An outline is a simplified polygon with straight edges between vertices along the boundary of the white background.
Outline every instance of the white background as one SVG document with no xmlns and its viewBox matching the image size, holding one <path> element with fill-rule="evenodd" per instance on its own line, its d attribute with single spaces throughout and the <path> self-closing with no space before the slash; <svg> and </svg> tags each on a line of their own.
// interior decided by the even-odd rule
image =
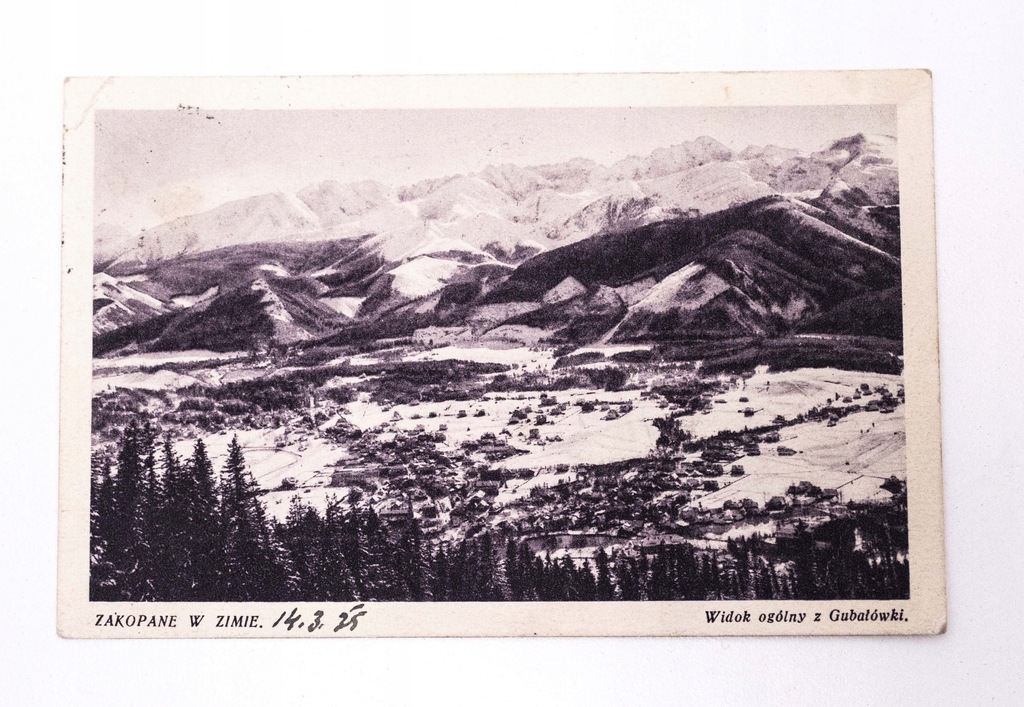
<svg viewBox="0 0 1024 707">
<path fill-rule="evenodd" d="M 3 380 L 0 396 L 0 699 L 3 704 L 286 704 L 305 699 L 337 704 L 849 704 L 1022 704 L 1021 620 L 1024 446 L 1024 388 L 1021 384 L 1024 136 L 1024 11 L 1017 2 L 749 2 L 560 2 L 389 3 L 196 1 L 54 2 L 31 0 L 6 5 L 0 27 L 0 239 L 0 327 Z M 802 639 L 217 641 L 67 641 L 55 636 L 55 610 L 61 82 L 66 75 L 162 75 L 777 70 L 781 69 L 922 68 L 934 71 L 940 316 L 950 631 L 940 638 Z"/>
</svg>

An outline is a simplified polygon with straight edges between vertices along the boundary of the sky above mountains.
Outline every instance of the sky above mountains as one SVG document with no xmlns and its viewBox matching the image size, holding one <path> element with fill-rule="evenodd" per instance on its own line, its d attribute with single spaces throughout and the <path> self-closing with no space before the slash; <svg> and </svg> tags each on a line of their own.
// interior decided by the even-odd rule
<svg viewBox="0 0 1024 707">
<path fill-rule="evenodd" d="M 747 146 L 773 144 L 812 152 L 840 136 L 859 132 L 895 135 L 895 110 L 890 106 L 776 106 L 723 108 L 633 108 L 293 111 L 99 111 L 96 119 L 95 220 L 133 233 L 184 215 L 196 213 L 231 200 L 257 194 L 281 191 L 293 194 L 312 182 L 333 179 L 343 183 L 371 178 L 397 187 L 424 179 L 477 171 L 489 164 L 535 165 L 584 157 L 606 165 L 708 134 L 738 152 Z"/>
</svg>

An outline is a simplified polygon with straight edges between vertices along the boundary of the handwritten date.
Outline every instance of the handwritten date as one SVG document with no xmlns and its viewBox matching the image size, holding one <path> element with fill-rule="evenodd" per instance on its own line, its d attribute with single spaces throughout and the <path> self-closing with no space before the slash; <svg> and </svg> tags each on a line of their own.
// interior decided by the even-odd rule
<svg viewBox="0 0 1024 707">
<path fill-rule="evenodd" d="M 305 628 L 307 632 L 312 633 L 321 629 L 328 625 L 323 620 L 326 612 L 319 610 L 313 611 L 312 620 L 304 621 L 297 608 L 293 608 L 290 612 L 284 611 L 272 625 L 273 628 L 282 625 L 286 626 L 288 631 Z M 364 608 L 365 604 L 359 603 L 347 611 L 341 613 L 337 616 L 340 620 L 332 630 L 336 633 L 343 630 L 355 631 L 358 625 L 358 620 L 368 612 Z"/>
</svg>

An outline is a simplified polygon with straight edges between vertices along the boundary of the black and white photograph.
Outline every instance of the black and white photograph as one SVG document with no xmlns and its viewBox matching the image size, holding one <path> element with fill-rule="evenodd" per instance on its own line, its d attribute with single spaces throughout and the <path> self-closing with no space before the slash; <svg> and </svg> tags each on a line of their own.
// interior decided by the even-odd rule
<svg viewBox="0 0 1024 707">
<path fill-rule="evenodd" d="M 93 130 L 88 600 L 92 602 L 333 602 L 363 608 L 376 602 L 715 602 L 706 625 L 744 621 L 746 601 L 884 601 L 881 622 L 905 623 L 915 556 L 909 537 L 899 132 L 895 104 L 389 108 L 250 110 L 208 108 L 182 103 L 171 109 L 96 109 Z M 847 603 L 830 613 L 832 624 L 864 623 L 870 611 Z M 785 606 L 768 623 L 804 623 L 810 613 Z M 112 612 L 96 625 L 118 627 Z"/>
<path fill-rule="evenodd" d="M 269 3 L 182 0 L 169 4 L 53 1 L 12 5 L 4 25 L 0 163 L 2 391 L 2 702 L 20 705 L 586 705 L 1020 705 L 1019 594 L 1024 402 L 1020 382 L 1023 83 L 1020 74 L 1024 10 L 1012 3 L 609 2 Z"/>
</svg>

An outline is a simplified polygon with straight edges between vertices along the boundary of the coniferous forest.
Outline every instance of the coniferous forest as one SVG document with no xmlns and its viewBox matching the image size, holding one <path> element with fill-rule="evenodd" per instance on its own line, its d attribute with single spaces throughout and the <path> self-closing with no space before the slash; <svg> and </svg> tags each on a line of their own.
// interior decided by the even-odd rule
<svg viewBox="0 0 1024 707">
<path fill-rule="evenodd" d="M 897 507 L 870 508 L 774 543 L 758 536 L 728 541 L 723 549 L 705 550 L 683 540 L 628 551 L 596 552 L 593 563 L 535 553 L 517 538 L 489 530 L 451 544 L 426 538 L 415 518 L 396 525 L 383 522 L 371 508 L 345 499 L 331 499 L 323 512 L 294 498 L 284 523 L 269 517 L 237 440 L 232 440 L 223 468 L 215 469 L 201 440 L 195 442 L 189 456 L 180 459 L 169 436 L 161 437 L 149 421 L 132 421 L 123 431 L 116 455 L 93 457 L 90 598 L 97 601 L 534 601 L 769 599 L 896 599 L 909 597 L 905 509 Z"/>
</svg>

